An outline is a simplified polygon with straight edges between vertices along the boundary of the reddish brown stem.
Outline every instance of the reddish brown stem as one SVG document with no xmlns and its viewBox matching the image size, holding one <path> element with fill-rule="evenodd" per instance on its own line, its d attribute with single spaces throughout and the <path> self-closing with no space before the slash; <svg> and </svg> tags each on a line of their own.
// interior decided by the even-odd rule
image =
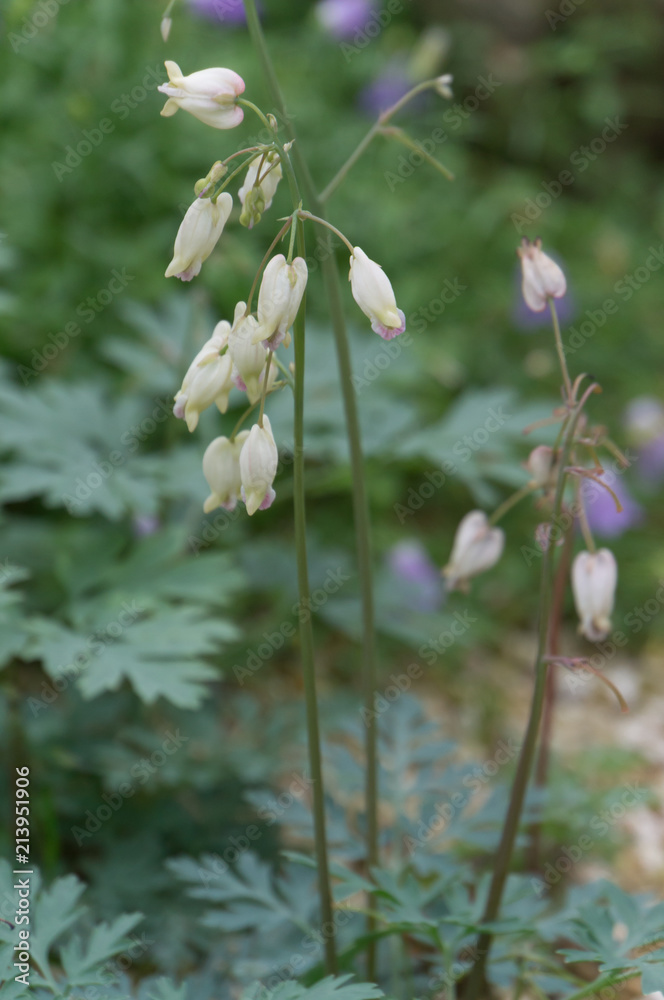
<svg viewBox="0 0 664 1000">
<path fill-rule="evenodd" d="M 555 576 L 548 644 L 549 653 L 552 657 L 559 653 L 559 643 L 566 588 L 570 565 L 574 534 L 573 524 L 565 535 L 563 549 Z M 550 754 L 555 707 L 555 677 L 556 663 L 548 663 L 545 696 L 541 731 L 540 744 L 535 771 L 535 787 L 542 789 L 546 787 L 549 772 Z M 529 850 L 528 867 L 536 871 L 539 866 L 542 826 L 541 822 L 536 822 L 530 829 L 531 840 Z"/>
</svg>

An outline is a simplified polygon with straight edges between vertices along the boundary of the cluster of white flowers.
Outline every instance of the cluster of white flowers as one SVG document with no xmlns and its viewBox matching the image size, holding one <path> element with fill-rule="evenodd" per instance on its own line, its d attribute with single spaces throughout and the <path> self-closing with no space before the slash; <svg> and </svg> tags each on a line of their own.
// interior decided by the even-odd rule
<svg viewBox="0 0 664 1000">
<path fill-rule="evenodd" d="M 572 589 L 579 621 L 579 632 L 591 642 L 601 641 L 609 635 L 618 575 L 616 560 L 607 548 L 596 551 L 581 551 L 574 559 L 571 574 Z M 457 528 L 450 559 L 442 572 L 449 589 L 467 590 L 471 578 L 492 568 L 500 559 L 504 546 L 504 533 L 500 528 L 493 526 L 483 511 L 475 510 L 466 515 Z M 522 268 L 522 292 L 527 305 L 535 311 L 543 311 L 549 300 L 562 297 L 566 291 L 566 279 L 560 267 L 542 251 L 540 239 L 532 243 L 524 239 L 518 251 Z M 551 504 L 559 472 L 559 454 L 551 446 L 541 445 L 533 449 L 525 465 L 531 477 L 527 487 L 520 495 L 533 490 L 542 490 Z"/>
<path fill-rule="evenodd" d="M 290 259 L 278 253 L 267 262 L 261 279 L 255 315 L 242 300 L 236 305 L 233 322 L 220 321 L 191 364 L 175 397 L 174 414 L 186 420 L 189 431 L 196 429 L 201 412 L 213 405 L 226 414 L 233 386 L 246 393 L 250 406 L 261 403 L 259 420 L 249 429 L 212 440 L 203 457 L 203 471 L 211 492 L 204 506 L 206 513 L 220 506 L 232 510 L 242 498 L 249 514 L 268 508 L 275 498 L 273 484 L 278 464 L 278 454 L 269 419 L 263 412 L 265 398 L 275 385 L 278 370 L 272 355 L 279 346 L 290 347 L 291 329 L 301 306 L 308 279 L 307 262 L 301 257 Z M 210 68 L 185 76 L 175 62 L 166 61 L 169 82 L 158 87 L 168 98 L 161 114 L 170 117 L 181 108 L 217 130 L 233 128 L 243 120 L 244 112 L 238 101 L 245 88 L 244 80 L 230 69 Z M 188 281 L 196 276 L 218 242 L 233 208 L 233 197 L 225 190 L 214 193 L 216 183 L 228 172 L 225 164 L 217 161 L 206 178 L 196 183 L 196 199 L 187 211 L 176 235 L 173 258 L 164 274 Z M 349 278 L 353 297 L 381 338 L 391 339 L 406 330 L 404 313 L 398 308 L 392 287 L 381 267 L 356 246 L 351 253 Z M 249 229 L 256 225 L 271 205 L 284 171 L 280 151 L 276 146 L 252 147 L 243 182 L 238 194 L 241 205 L 240 223 Z"/>
</svg>

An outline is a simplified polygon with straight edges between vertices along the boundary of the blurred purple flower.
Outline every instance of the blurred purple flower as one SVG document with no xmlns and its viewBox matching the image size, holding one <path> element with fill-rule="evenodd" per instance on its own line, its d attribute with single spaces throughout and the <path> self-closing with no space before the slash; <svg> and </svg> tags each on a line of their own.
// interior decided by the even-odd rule
<svg viewBox="0 0 664 1000">
<path fill-rule="evenodd" d="M 638 467 L 641 479 L 652 485 L 659 483 L 664 477 L 664 407 L 657 397 L 641 396 L 630 401 L 625 413 L 624 424 L 629 440 L 638 448 Z"/>
<path fill-rule="evenodd" d="M 349 39 L 358 31 L 363 30 L 367 24 L 375 7 L 373 0 L 321 0 L 315 6 L 315 15 L 321 27 L 339 39 Z"/>
<path fill-rule="evenodd" d="M 617 512 L 614 500 L 606 489 L 589 480 L 584 488 L 587 517 L 592 532 L 607 538 L 618 537 L 627 530 L 641 523 L 643 519 L 643 508 L 632 497 L 621 479 L 610 472 L 603 477 L 620 501 L 623 508 L 622 512 Z"/>
<path fill-rule="evenodd" d="M 424 547 L 416 540 L 407 540 L 396 544 L 387 552 L 387 562 L 390 572 L 405 584 L 404 592 L 407 605 L 413 610 L 424 613 L 436 611 L 442 604 L 444 590 L 440 572 L 428 555 Z"/>
<path fill-rule="evenodd" d="M 642 479 L 649 484 L 654 485 L 660 483 L 664 478 L 664 435 L 661 435 L 641 447 L 638 452 L 638 468 Z"/>
<path fill-rule="evenodd" d="M 515 297 L 512 318 L 515 326 L 523 330 L 532 331 L 542 326 L 551 326 L 551 316 L 549 307 L 539 313 L 528 308 L 523 298 L 521 287 L 521 267 L 517 265 L 515 272 Z M 572 320 L 576 312 L 574 302 L 568 286 L 567 294 L 556 300 L 556 308 L 561 328 Z M 557 258 L 556 263 L 562 264 Z"/>
<path fill-rule="evenodd" d="M 159 518 L 155 515 L 143 514 L 138 514 L 133 517 L 132 525 L 133 533 L 135 538 L 141 538 L 150 536 L 156 533 L 161 527 Z"/>
<path fill-rule="evenodd" d="M 246 23 L 246 19 L 243 0 L 188 0 L 190 8 L 200 16 L 219 23 L 235 25 L 241 25 Z"/>
<path fill-rule="evenodd" d="M 394 104 L 413 87 L 413 81 L 403 64 L 395 62 L 391 64 L 370 84 L 361 91 L 359 98 L 359 107 L 371 117 L 376 117 Z M 418 98 L 412 102 L 415 106 Z"/>
</svg>

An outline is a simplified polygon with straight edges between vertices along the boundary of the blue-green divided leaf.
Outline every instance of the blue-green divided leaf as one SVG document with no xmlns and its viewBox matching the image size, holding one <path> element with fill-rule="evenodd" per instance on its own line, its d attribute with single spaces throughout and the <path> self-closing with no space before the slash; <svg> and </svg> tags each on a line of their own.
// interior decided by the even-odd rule
<svg viewBox="0 0 664 1000">
<path fill-rule="evenodd" d="M 33 930 L 31 937 L 31 953 L 34 960 L 45 974 L 49 968 L 48 959 L 50 948 L 62 934 L 84 914 L 84 908 L 76 906 L 85 888 L 75 876 L 69 875 L 56 880 L 49 889 L 43 889 L 33 904 L 32 912 Z"/>
<path fill-rule="evenodd" d="M 6 558 L 0 565 L 0 669 L 13 657 L 21 655 L 24 651 L 27 642 L 26 621 L 21 607 L 23 596 L 19 591 L 11 589 L 15 583 L 25 580 L 29 574 L 27 570 L 11 565 Z"/>
<path fill-rule="evenodd" d="M 274 989 L 269 990 L 260 983 L 253 984 L 243 992 L 240 1000 L 376 1000 L 384 995 L 383 991 L 373 983 L 351 983 L 352 975 L 329 976 L 312 986 L 306 987 L 293 980 L 289 980 L 278 984 Z"/>
<path fill-rule="evenodd" d="M 142 700 L 149 704 L 162 697 L 181 708 L 196 709 L 206 695 L 205 682 L 217 679 L 219 675 L 217 670 L 201 658 L 216 653 L 219 644 L 235 638 L 238 633 L 227 621 L 204 619 L 197 609 L 184 607 L 166 611 L 131 625 L 117 642 L 106 646 L 101 654 L 93 658 L 77 682 L 85 698 L 93 698 L 105 691 L 116 689 L 127 679 Z"/>
<path fill-rule="evenodd" d="M 100 965 L 123 950 L 130 944 L 126 936 L 142 919 L 142 913 L 122 915 L 111 923 L 100 923 L 94 927 L 85 946 L 78 935 L 74 935 L 62 948 L 60 952 L 63 967 L 71 983 L 77 985 L 88 982 L 95 967 Z"/>
<path fill-rule="evenodd" d="M 176 985 L 170 980 L 166 978 L 160 978 L 149 990 L 147 994 L 148 1000 L 185 1000 L 187 993 L 187 989 L 186 984 Z"/>
</svg>

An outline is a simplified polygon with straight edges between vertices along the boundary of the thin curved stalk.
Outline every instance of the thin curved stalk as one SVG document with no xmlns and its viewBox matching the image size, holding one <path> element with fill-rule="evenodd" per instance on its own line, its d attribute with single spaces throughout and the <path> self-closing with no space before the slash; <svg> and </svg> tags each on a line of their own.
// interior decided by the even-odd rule
<svg viewBox="0 0 664 1000">
<path fill-rule="evenodd" d="M 330 308 L 343 400 L 350 454 L 358 571 L 362 604 L 363 700 L 368 712 L 365 738 L 366 762 L 367 862 L 369 869 L 378 864 L 378 816 L 377 735 L 374 708 L 376 685 L 376 667 L 374 625 L 374 607 L 369 515 L 365 473 L 355 389 L 352 383 L 352 368 L 337 265 L 333 257 L 328 254 L 322 262 L 323 277 Z M 288 115 L 279 82 L 264 39 L 254 0 L 245 0 L 248 27 L 257 49 L 276 109 L 286 123 L 285 128 L 290 140 L 297 139 Z M 291 149 L 310 211 L 325 220 L 325 209 L 318 197 L 308 166 L 297 140 Z M 372 938 L 367 946 L 367 974 L 370 979 L 375 979 L 375 946 Z M 367 930 L 372 935 L 375 924 L 373 917 L 368 917 Z"/>
<path fill-rule="evenodd" d="M 300 635 L 306 714 L 309 760 L 313 785 L 313 810 L 315 847 L 321 910 L 326 972 L 331 975 L 337 972 L 334 913 L 328 861 L 324 791 L 315 667 L 315 657 L 311 616 L 302 616 Z M 305 370 L 305 301 L 304 297 L 294 324 L 295 371 L 294 376 L 294 447 L 293 480 L 294 522 L 299 597 L 302 607 L 311 606 L 306 534 L 306 510 L 304 468 L 304 396 Z M 248 24 L 262 59 L 266 53 L 258 16 L 253 0 L 244 0 Z M 300 206 L 299 188 L 288 157 L 281 148 L 282 159 L 292 197 L 294 211 Z M 299 219 L 297 225 L 298 252 L 306 258 L 303 224 Z"/>
</svg>

